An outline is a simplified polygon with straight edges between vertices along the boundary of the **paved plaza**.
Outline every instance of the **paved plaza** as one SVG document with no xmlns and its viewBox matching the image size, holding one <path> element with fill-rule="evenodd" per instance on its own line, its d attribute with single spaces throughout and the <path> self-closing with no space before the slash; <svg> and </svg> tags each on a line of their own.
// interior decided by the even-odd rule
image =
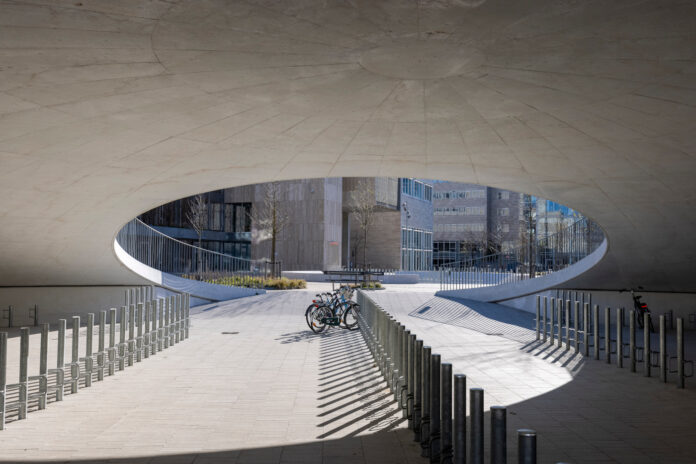
<svg viewBox="0 0 696 464">
<path fill-rule="evenodd" d="M 47 410 L 30 413 L 27 420 L 10 422 L 0 436 L 0 462 L 230 463 L 426 463 L 374 366 L 359 332 L 332 329 L 319 336 L 308 330 L 303 315 L 312 291 L 286 291 L 193 308 L 191 338 L 74 395 L 67 395 L 62 403 L 50 403 Z M 484 387 L 486 408 L 495 404 L 508 406 L 509 462 L 516 462 L 514 430 L 527 427 L 539 431 L 539 462 L 605 463 L 688 463 L 696 449 L 693 430 L 696 423 L 696 389 L 690 384 L 684 391 L 600 361 L 588 360 L 556 347 L 540 346 L 534 339 L 531 315 L 496 305 L 464 302 L 434 297 L 432 293 L 377 291 L 368 293 L 454 366 L 455 373 L 466 373 L 469 387 Z M 18 338 L 10 339 L 10 360 L 14 360 Z"/>
</svg>

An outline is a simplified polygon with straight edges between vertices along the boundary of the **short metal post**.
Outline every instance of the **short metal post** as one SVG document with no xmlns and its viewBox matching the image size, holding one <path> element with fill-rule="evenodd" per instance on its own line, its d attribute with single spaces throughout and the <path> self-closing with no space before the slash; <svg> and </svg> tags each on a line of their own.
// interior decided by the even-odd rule
<svg viewBox="0 0 696 464">
<path fill-rule="evenodd" d="M 90 387 L 92 383 L 93 361 L 93 342 L 94 320 L 94 314 L 90 312 L 87 316 L 86 341 L 85 348 L 85 372 L 84 376 L 85 382 L 85 387 Z"/>
<path fill-rule="evenodd" d="M 127 308 L 124 306 L 120 308 L 119 317 L 120 321 L 119 326 L 119 336 L 120 334 L 119 343 L 119 371 L 123 371 L 125 368 L 125 360 L 127 355 L 126 350 L 127 350 L 126 335 L 126 318 Z"/>
<path fill-rule="evenodd" d="M 490 449 L 490 464 L 507 464 L 506 429 L 506 408 L 501 406 L 491 406 L 490 410 L 491 414 L 491 426 Z"/>
<path fill-rule="evenodd" d="M 135 305 L 130 305 L 128 313 L 128 342 L 127 346 L 128 356 L 128 367 L 133 366 L 134 362 L 135 348 Z M 139 306 L 142 303 L 138 303 Z"/>
<path fill-rule="evenodd" d="M 600 357 L 600 349 L 599 326 L 599 306 L 594 304 L 593 309 L 593 343 L 594 359 L 599 361 Z"/>
<path fill-rule="evenodd" d="M 413 392 L 414 396 L 413 411 L 413 422 L 414 440 L 419 442 L 420 432 L 420 423 L 422 411 L 422 362 L 423 340 L 416 340 L 414 346 L 414 388 Z"/>
<path fill-rule="evenodd" d="M 143 335 L 144 311 L 145 303 L 142 302 L 138 304 L 137 317 L 137 334 L 135 352 L 136 350 L 136 362 L 142 362 L 143 350 Z"/>
<path fill-rule="evenodd" d="M 544 304 L 543 308 L 542 325 L 543 330 L 542 338 L 542 342 L 545 343 L 547 342 L 547 335 L 548 329 L 547 325 L 548 305 L 548 297 L 544 297 Z M 551 300 L 552 302 L 552 306 L 553 304 L 553 300 Z"/>
<path fill-rule="evenodd" d="M 421 433 L 421 448 L 423 457 L 429 457 L 430 428 L 431 418 L 430 414 L 431 406 L 430 390 L 431 380 L 431 347 L 425 345 L 422 352 L 422 417 L 420 429 Z"/>
<path fill-rule="evenodd" d="M 149 358 L 151 349 L 150 345 L 151 341 L 150 334 L 151 306 L 151 300 L 147 300 L 145 304 L 144 323 L 144 330 L 142 350 L 144 358 Z"/>
<path fill-rule="evenodd" d="M 189 338 L 190 318 L 190 294 L 186 293 L 185 308 L 185 314 L 186 318 L 185 331 L 185 338 L 187 339 Z"/>
<path fill-rule="evenodd" d="M 7 332 L 0 332 L 0 430 L 4 430 L 6 410 L 6 396 L 7 374 Z"/>
<path fill-rule="evenodd" d="M 584 352 L 584 356 L 589 357 L 589 303 L 583 303 L 583 337 L 584 345 L 583 343 Z"/>
<path fill-rule="evenodd" d="M 565 324 L 566 346 L 566 350 L 570 350 L 571 340 L 570 333 L 570 329 L 571 301 L 567 299 L 565 310 Z"/>
<path fill-rule="evenodd" d="M 549 316 L 549 343 L 553 346 L 555 341 L 554 336 L 554 329 L 555 331 L 554 322 L 554 316 L 556 309 L 557 303 L 561 302 L 560 301 L 560 300 L 552 299 L 552 303 L 550 312 Z"/>
<path fill-rule="evenodd" d="M 518 464 L 537 464 L 536 433 L 534 430 L 526 429 L 521 429 L 517 431 L 518 435 Z"/>
<path fill-rule="evenodd" d="M 171 337 L 170 334 L 170 318 L 171 314 L 170 307 L 170 299 L 166 298 L 164 301 L 164 317 L 165 321 L 164 330 L 164 349 L 168 349 L 170 342 Z"/>
<path fill-rule="evenodd" d="M 98 343 L 97 364 L 98 368 L 97 375 L 97 380 L 102 382 L 104 378 L 105 362 L 105 334 L 107 311 L 105 310 L 100 310 L 99 326 Z"/>
<path fill-rule="evenodd" d="M 409 332 L 407 340 L 407 376 L 406 380 L 407 388 L 406 395 L 407 393 L 406 406 L 406 416 L 408 420 L 408 428 L 412 430 L 414 426 L 413 416 L 414 398 L 414 389 L 415 375 L 414 368 L 415 362 L 414 357 L 415 343 L 416 335 Z"/>
<path fill-rule="evenodd" d="M 635 319 L 635 310 L 630 310 L 629 313 L 629 356 L 630 372 L 636 372 L 636 342 Z"/>
<path fill-rule="evenodd" d="M 28 408 L 28 367 L 29 345 L 29 338 L 30 332 L 28 327 L 22 327 L 20 330 L 20 354 L 19 385 L 19 398 L 18 419 L 26 419 Z"/>
<path fill-rule="evenodd" d="M 176 329 L 175 342 L 178 343 L 183 340 L 182 331 L 182 323 L 181 325 L 182 317 L 182 295 L 178 294 L 176 297 Z"/>
<path fill-rule="evenodd" d="M 79 340 L 80 318 L 79 316 L 72 316 L 72 335 L 71 380 L 71 394 L 77 394 L 79 387 L 80 370 L 79 359 Z"/>
<path fill-rule="evenodd" d="M 484 460 L 484 415 L 483 411 L 484 405 L 484 390 L 480 388 L 470 388 L 470 464 L 483 464 Z"/>
<path fill-rule="evenodd" d="M 573 321 L 574 335 L 574 352 L 579 354 L 579 324 L 580 304 L 577 300 L 574 305 Z"/>
<path fill-rule="evenodd" d="M 650 325 L 650 314 L 646 312 L 643 315 L 643 322 L 644 320 L 643 329 L 643 349 L 644 371 L 644 377 L 651 377 L 651 334 L 649 329 Z"/>
<path fill-rule="evenodd" d="M 115 336 L 116 316 L 117 312 L 116 308 L 111 308 L 109 312 L 110 313 L 109 332 L 109 342 L 108 357 L 109 361 L 108 366 L 108 375 L 112 377 L 115 373 L 116 352 L 115 343 L 116 338 Z"/>
<path fill-rule="evenodd" d="M 617 333 L 616 338 L 616 352 L 617 366 L 622 369 L 623 365 L 623 308 L 617 308 L 617 324 L 616 329 Z"/>
<path fill-rule="evenodd" d="M 466 464 L 467 449 L 466 444 L 466 376 L 462 374 L 456 374 L 454 377 L 454 441 L 454 464 Z"/>
<path fill-rule="evenodd" d="M 169 345 L 172 346 L 175 344 L 175 297 L 173 294 L 169 299 L 169 317 L 170 315 L 168 331 L 170 335 L 169 336 Z"/>
<path fill-rule="evenodd" d="M 38 375 L 39 384 L 38 409 L 41 410 L 45 409 L 47 404 L 48 376 L 48 340 L 50 328 L 49 324 L 42 324 L 41 328 L 40 351 L 39 376 Z"/>
<path fill-rule="evenodd" d="M 683 324 L 683 318 L 677 318 L 676 321 L 677 343 L 677 387 L 682 389 L 685 388 L 684 356 L 684 347 Z"/>
<path fill-rule="evenodd" d="M 152 347 L 151 354 L 155 356 L 158 351 L 159 338 L 158 336 L 159 332 L 158 327 L 158 300 L 153 300 L 151 306 L 152 311 L 151 322 L 152 325 L 151 330 L 151 345 Z"/>
<path fill-rule="evenodd" d="M 541 296 L 537 294 L 536 299 L 536 316 L 535 320 L 536 332 L 536 340 L 540 340 L 540 317 Z"/>
<path fill-rule="evenodd" d="M 56 401 L 62 401 L 64 396 L 65 362 L 65 345 L 67 321 L 64 319 L 59 319 L 58 324 L 57 356 L 57 362 L 56 367 L 57 367 L 56 390 Z"/>
<path fill-rule="evenodd" d="M 606 306 L 605 311 L 605 347 L 606 363 L 611 364 L 611 346 L 610 323 L 610 308 Z"/>
<path fill-rule="evenodd" d="M 429 454 L 430 462 L 439 464 L 440 460 L 441 427 L 440 418 L 441 395 L 440 386 L 441 364 L 441 358 L 439 354 L 432 354 L 431 358 L 430 411 L 430 431 Z"/>
<path fill-rule="evenodd" d="M 665 320 L 664 315 L 660 315 L 659 318 L 660 342 L 659 364 L 660 372 L 660 379 L 663 383 L 667 383 L 667 356 L 665 324 Z"/>
<path fill-rule="evenodd" d="M 559 305 L 558 303 L 557 309 L 558 313 L 557 314 L 558 336 L 557 346 L 560 348 L 562 347 L 562 342 L 563 336 L 562 334 L 563 316 L 564 309 L 566 305 L 564 304 L 563 300 L 559 300 Z"/>
<path fill-rule="evenodd" d="M 441 363 L 440 395 L 441 399 L 440 420 L 441 445 L 440 448 L 440 464 L 448 464 L 452 463 L 453 456 L 452 435 L 452 365 L 448 363 Z"/>
</svg>

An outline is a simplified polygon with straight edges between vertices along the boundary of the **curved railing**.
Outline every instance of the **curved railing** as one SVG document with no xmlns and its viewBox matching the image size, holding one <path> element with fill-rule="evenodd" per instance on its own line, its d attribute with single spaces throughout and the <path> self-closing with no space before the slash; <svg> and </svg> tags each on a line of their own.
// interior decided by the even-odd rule
<svg viewBox="0 0 696 464">
<path fill-rule="evenodd" d="M 546 235 L 535 240 L 532 244 L 505 251 L 478 257 L 474 257 L 446 264 L 440 267 L 440 278 L 441 290 L 453 290 L 512 283 L 550 274 L 568 267 L 588 256 L 598 248 L 604 240 L 604 234 L 597 224 L 586 218 L 582 218 L 553 234 Z"/>
<path fill-rule="evenodd" d="M 169 274 L 197 279 L 203 276 L 225 276 L 236 275 L 253 276 L 280 275 L 280 264 L 259 260 L 250 260 L 208 250 L 185 243 L 168 236 L 148 225 L 136 218 L 125 225 L 116 236 L 116 240 L 123 250 L 138 261 L 150 267 Z"/>
</svg>

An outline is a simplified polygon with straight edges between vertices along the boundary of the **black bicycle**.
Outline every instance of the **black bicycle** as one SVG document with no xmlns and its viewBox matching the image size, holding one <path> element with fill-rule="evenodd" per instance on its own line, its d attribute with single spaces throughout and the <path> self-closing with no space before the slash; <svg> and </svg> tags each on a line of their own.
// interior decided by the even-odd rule
<svg viewBox="0 0 696 464">
<path fill-rule="evenodd" d="M 655 331 L 652 321 L 651 313 L 646 303 L 641 300 L 642 296 L 635 293 L 634 289 L 630 289 L 631 296 L 634 304 L 634 308 L 635 312 L 636 322 L 639 328 L 644 329 L 644 315 L 647 314 L 649 315 L 648 320 L 649 328 L 650 333 Z M 639 291 L 643 287 L 638 287 Z M 623 292 L 628 290 L 620 290 Z"/>
</svg>

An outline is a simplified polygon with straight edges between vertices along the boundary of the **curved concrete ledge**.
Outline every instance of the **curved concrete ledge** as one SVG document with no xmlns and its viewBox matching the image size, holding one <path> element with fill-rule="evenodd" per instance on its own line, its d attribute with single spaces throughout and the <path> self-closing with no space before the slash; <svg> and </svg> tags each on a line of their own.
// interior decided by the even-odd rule
<svg viewBox="0 0 696 464">
<path fill-rule="evenodd" d="M 577 263 L 564 269 L 545 276 L 513 283 L 468 289 L 442 291 L 436 292 L 437 296 L 462 298 L 484 302 L 499 302 L 532 294 L 558 286 L 581 275 L 599 263 L 608 251 L 608 242 L 606 238 L 601 245 L 592 253 Z"/>
<path fill-rule="evenodd" d="M 266 293 L 264 289 L 256 289 L 212 284 L 183 278 L 162 272 L 146 265 L 138 261 L 130 255 L 114 239 L 114 250 L 118 259 L 129 269 L 140 276 L 157 285 L 166 289 L 181 292 L 185 292 L 191 294 L 195 299 L 203 300 L 202 303 L 229 300 Z"/>
</svg>

